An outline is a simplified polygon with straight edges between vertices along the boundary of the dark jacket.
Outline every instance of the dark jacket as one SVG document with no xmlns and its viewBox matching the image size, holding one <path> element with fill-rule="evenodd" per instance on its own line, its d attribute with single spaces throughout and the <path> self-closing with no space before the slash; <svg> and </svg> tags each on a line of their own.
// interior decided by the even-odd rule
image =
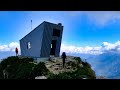
<svg viewBox="0 0 120 90">
<path fill-rule="evenodd" d="M 66 57 L 66 53 L 64 51 L 62 54 L 62 58 L 65 59 Z"/>
</svg>

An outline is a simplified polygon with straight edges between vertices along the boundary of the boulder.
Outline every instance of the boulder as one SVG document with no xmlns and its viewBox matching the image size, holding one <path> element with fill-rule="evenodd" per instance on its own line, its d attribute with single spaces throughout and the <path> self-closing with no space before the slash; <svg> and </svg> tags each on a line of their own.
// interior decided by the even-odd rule
<svg viewBox="0 0 120 90">
<path fill-rule="evenodd" d="M 38 76 L 36 77 L 34 78 L 36 79 L 48 79 L 44 76 Z"/>
<path fill-rule="evenodd" d="M 83 67 L 83 64 L 80 64 L 80 67 Z"/>
<path fill-rule="evenodd" d="M 88 79 L 86 78 L 81 78 L 84 79 Z"/>
</svg>

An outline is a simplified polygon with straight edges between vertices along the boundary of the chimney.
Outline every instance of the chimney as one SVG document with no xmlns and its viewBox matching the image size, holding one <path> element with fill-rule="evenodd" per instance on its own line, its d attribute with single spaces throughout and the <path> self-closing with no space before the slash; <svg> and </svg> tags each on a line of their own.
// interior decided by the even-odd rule
<svg viewBox="0 0 120 90">
<path fill-rule="evenodd" d="M 58 23 L 58 25 L 62 26 L 62 23 Z"/>
</svg>

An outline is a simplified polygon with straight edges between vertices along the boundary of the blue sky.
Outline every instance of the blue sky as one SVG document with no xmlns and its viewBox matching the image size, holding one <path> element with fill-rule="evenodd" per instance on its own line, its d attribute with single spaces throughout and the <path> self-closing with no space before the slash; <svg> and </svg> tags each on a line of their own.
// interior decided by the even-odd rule
<svg viewBox="0 0 120 90">
<path fill-rule="evenodd" d="M 118 11 L 0 11 L 0 59 L 13 55 L 15 55 L 14 51 L 17 46 L 19 49 L 19 55 L 20 53 L 20 49 L 19 40 L 31 31 L 31 18 L 33 22 L 32 27 L 33 29 L 43 22 L 44 21 L 46 21 L 54 23 L 61 23 L 64 27 L 62 42 L 61 47 L 61 52 L 65 51 L 67 54 L 72 55 L 76 55 L 82 57 L 82 55 L 86 58 L 90 55 L 92 56 L 102 54 L 106 52 L 114 53 L 112 52 L 119 53 L 120 55 L 120 12 Z M 93 57 L 93 61 L 87 60 L 91 62 L 92 68 L 94 68 L 95 69 L 97 73 L 104 73 L 104 72 L 108 73 L 110 69 L 114 67 L 112 66 L 106 68 L 104 65 L 107 61 L 108 59 L 100 61 L 96 60 Z M 115 61 L 118 60 L 119 62 L 119 57 L 117 60 L 117 58 L 113 56 L 114 61 L 115 62 L 111 64 L 119 64 L 119 63 Z M 98 68 L 100 62 L 102 66 L 101 65 L 99 69 Z"/>
<path fill-rule="evenodd" d="M 31 18 L 33 22 L 32 27 L 33 29 L 37 26 L 44 21 L 48 21 L 54 23 L 59 23 L 59 22 L 63 24 L 64 28 L 63 36 L 62 41 L 61 51 L 65 51 L 66 50 L 71 53 L 94 53 L 94 51 L 101 52 L 105 51 L 106 50 L 110 50 L 115 48 L 119 46 L 120 44 L 119 42 L 120 38 L 120 12 L 112 11 L 0 11 L 0 53 L 9 51 L 13 52 L 15 47 L 18 46 L 19 48 L 19 40 L 24 36 L 31 31 Z M 119 51 L 119 47 L 117 50 Z"/>
</svg>

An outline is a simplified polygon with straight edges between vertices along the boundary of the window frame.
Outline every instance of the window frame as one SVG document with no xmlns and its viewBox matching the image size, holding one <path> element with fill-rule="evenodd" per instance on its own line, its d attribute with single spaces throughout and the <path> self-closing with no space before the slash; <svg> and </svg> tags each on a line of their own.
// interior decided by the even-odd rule
<svg viewBox="0 0 120 90">
<path fill-rule="evenodd" d="M 31 49 L 31 43 L 29 41 L 27 44 L 27 49 Z"/>
</svg>

